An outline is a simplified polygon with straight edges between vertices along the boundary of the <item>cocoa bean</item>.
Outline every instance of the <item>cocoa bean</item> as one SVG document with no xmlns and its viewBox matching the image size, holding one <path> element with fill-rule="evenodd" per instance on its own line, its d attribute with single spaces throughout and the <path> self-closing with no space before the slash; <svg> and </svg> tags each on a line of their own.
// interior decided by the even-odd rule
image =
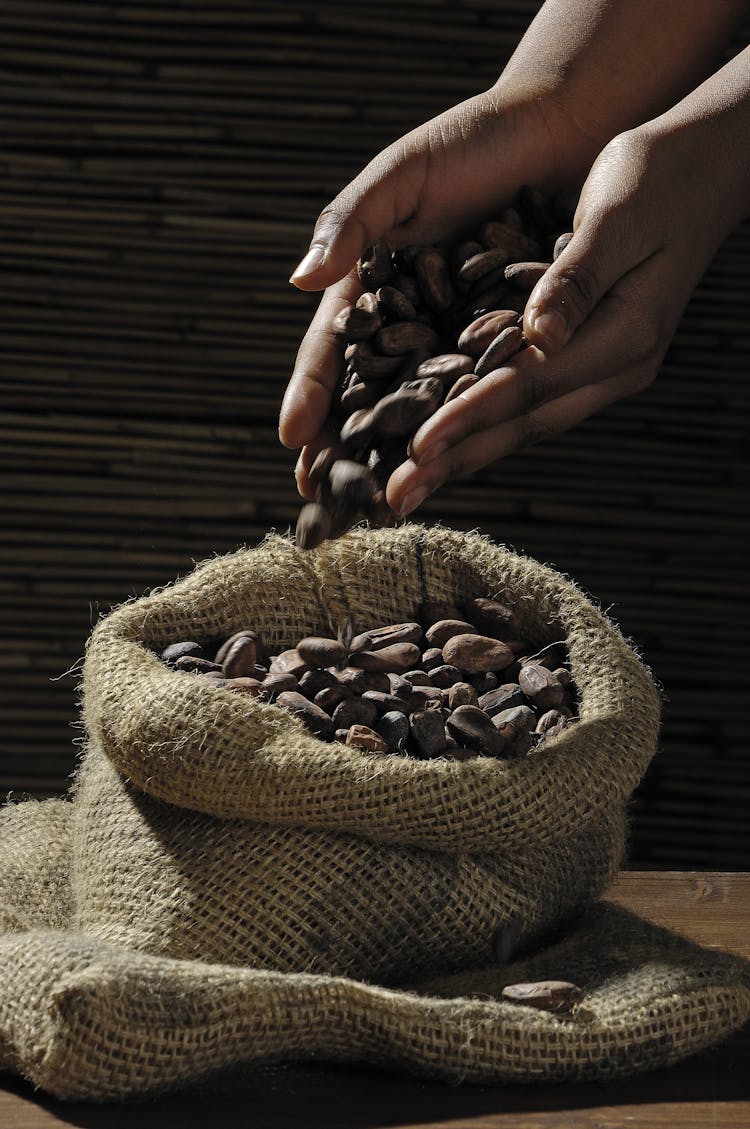
<svg viewBox="0 0 750 1129">
<path fill-rule="evenodd" d="M 515 262 L 505 267 L 505 278 L 515 290 L 522 292 L 531 291 L 546 272 L 551 264 L 544 262 L 530 262 Z"/>
<path fill-rule="evenodd" d="M 226 648 L 221 648 L 219 652 L 222 656 L 220 663 L 227 679 L 254 675 L 257 658 L 257 636 L 252 636 L 248 634 L 240 634 L 233 637 Z"/>
<path fill-rule="evenodd" d="M 505 258 L 505 263 L 520 260 L 537 260 L 541 251 L 539 243 L 513 224 L 500 221 L 489 221 L 480 228 L 479 238 L 485 248 L 501 251 Z"/>
<path fill-rule="evenodd" d="M 399 712 L 407 716 L 411 711 L 411 707 L 410 702 L 393 694 L 388 694 L 377 691 L 366 691 L 362 696 L 362 700 L 372 704 L 376 711 L 376 716 L 391 712 Z"/>
<path fill-rule="evenodd" d="M 447 700 L 449 708 L 453 710 L 463 705 L 470 705 L 475 706 L 479 704 L 478 696 L 475 688 L 466 682 L 459 681 L 455 683 L 449 688 Z"/>
<path fill-rule="evenodd" d="M 225 679 L 224 684 L 226 689 L 248 695 L 252 697 L 261 697 L 265 695 L 264 684 L 257 679 L 250 677 L 239 676 Z"/>
<path fill-rule="evenodd" d="M 377 732 L 383 737 L 391 751 L 405 751 L 410 733 L 410 727 L 408 717 L 404 712 L 398 710 L 385 712 L 377 722 L 375 727 Z"/>
<path fill-rule="evenodd" d="M 412 689 L 417 686 L 433 686 L 435 685 L 430 674 L 423 670 L 419 669 L 406 672 L 403 676 L 404 681 L 407 682 Z"/>
<path fill-rule="evenodd" d="M 377 309 L 373 311 L 363 308 L 358 304 L 346 307 L 333 319 L 332 328 L 335 334 L 349 342 L 359 342 L 369 340 L 382 327 L 382 317 Z"/>
<path fill-rule="evenodd" d="M 345 358 L 351 364 L 353 371 L 366 380 L 381 380 L 393 375 L 399 368 L 402 362 L 401 355 L 384 355 L 374 350 L 368 342 L 361 342 L 349 345 L 345 351 Z M 413 325 L 417 323 L 402 323 L 406 325 Z M 405 347 L 401 352 L 409 351 Z"/>
<path fill-rule="evenodd" d="M 305 504 L 301 509 L 296 522 L 295 537 L 297 546 L 303 550 L 311 550 L 317 547 L 329 537 L 332 526 L 330 513 L 321 504 L 313 502 Z"/>
<path fill-rule="evenodd" d="M 330 670 L 318 669 L 314 668 L 302 675 L 298 682 L 298 691 L 311 700 L 315 701 L 318 694 L 325 689 L 338 688 L 339 684 L 335 676 Z"/>
<path fill-rule="evenodd" d="M 377 487 L 376 479 L 368 467 L 349 459 L 341 458 L 334 462 L 330 470 L 329 477 L 330 490 L 333 501 L 338 505 L 349 508 L 359 513 L 368 503 Z"/>
<path fill-rule="evenodd" d="M 334 731 L 334 725 L 330 717 L 320 708 L 301 694 L 295 691 L 285 691 L 277 695 L 276 705 L 298 717 L 310 732 L 322 739 L 330 739 Z"/>
<path fill-rule="evenodd" d="M 499 671 L 510 665 L 514 659 L 513 653 L 507 645 L 501 641 L 477 634 L 464 633 L 451 637 L 442 649 L 445 662 L 455 666 L 469 674 L 474 674 L 486 671 Z"/>
<path fill-rule="evenodd" d="M 475 373 L 468 373 L 458 379 L 445 396 L 444 403 L 448 403 L 456 399 L 466 391 L 477 383 L 479 379 Z"/>
<path fill-rule="evenodd" d="M 392 644 L 405 642 L 417 644 L 422 640 L 422 628 L 417 622 L 406 622 L 371 629 L 356 636 L 352 639 L 349 648 L 350 653 L 366 650 L 375 651 Z"/>
<path fill-rule="evenodd" d="M 390 249 L 384 240 L 379 240 L 364 251 L 357 264 L 357 273 L 364 288 L 373 291 L 386 284 L 391 280 L 393 273 Z"/>
<path fill-rule="evenodd" d="M 497 675 L 490 671 L 485 671 L 470 676 L 468 680 L 475 688 L 480 696 L 498 687 L 499 680 Z M 510 668 L 503 672 L 505 676 Z"/>
<path fill-rule="evenodd" d="M 472 356 L 460 353 L 447 353 L 434 356 L 422 362 L 416 370 L 416 379 L 437 378 L 444 387 L 451 385 L 461 376 L 472 372 L 474 368 L 474 360 Z"/>
<path fill-rule="evenodd" d="M 384 397 L 372 408 L 368 410 L 371 414 L 370 424 L 373 431 L 385 435 L 404 436 L 412 433 L 435 412 L 442 402 L 442 386 L 439 380 L 432 378 L 426 380 L 402 385 L 401 389 Z"/>
<path fill-rule="evenodd" d="M 369 444 L 374 434 L 373 423 L 374 406 L 355 411 L 347 419 L 341 428 L 340 435 L 341 441 L 348 450 L 353 452 L 364 451 Z"/>
<path fill-rule="evenodd" d="M 443 649 L 448 640 L 457 635 L 470 634 L 479 634 L 476 628 L 460 616 L 454 619 L 442 619 L 429 626 L 425 632 L 425 637 L 432 647 Z"/>
<path fill-rule="evenodd" d="M 338 703 L 331 716 L 335 728 L 344 728 L 348 729 L 354 724 L 373 725 L 378 715 L 378 711 L 375 704 L 371 701 L 366 700 L 362 697 L 350 697 Z"/>
<path fill-rule="evenodd" d="M 346 745 L 352 747 L 375 753 L 388 753 L 388 745 L 381 735 L 367 725 L 361 724 L 354 724 L 349 728 L 346 739 Z"/>
<path fill-rule="evenodd" d="M 411 643 L 398 643 L 388 645 L 374 651 L 362 651 L 350 656 L 348 665 L 368 672 L 402 672 L 414 667 L 421 657 L 419 647 Z"/>
<path fill-rule="evenodd" d="M 515 706 L 527 704 L 520 686 L 514 683 L 506 683 L 480 696 L 478 704 L 490 717 L 494 717 L 498 714 Z"/>
<path fill-rule="evenodd" d="M 292 674 L 298 679 L 302 677 L 310 668 L 296 648 L 291 648 L 281 652 L 272 659 L 269 666 L 269 674 L 273 675 L 284 674 Z"/>
<path fill-rule="evenodd" d="M 428 673 L 437 666 L 444 665 L 444 662 L 441 648 L 430 646 L 422 653 L 421 669 Z"/>
<path fill-rule="evenodd" d="M 341 393 L 339 401 L 342 412 L 346 415 L 370 406 L 375 403 L 382 393 L 378 381 L 367 381 L 357 376 L 345 391 Z"/>
<path fill-rule="evenodd" d="M 168 665 L 173 665 L 180 659 L 184 657 L 203 657 L 201 645 L 194 641 L 188 641 L 184 641 L 171 644 L 161 651 L 161 659 Z"/>
<path fill-rule="evenodd" d="M 375 343 L 385 357 L 391 359 L 416 349 L 433 349 L 438 343 L 438 336 L 430 326 L 418 321 L 393 322 L 379 330 L 375 337 Z"/>
<path fill-rule="evenodd" d="M 539 716 L 535 729 L 535 733 L 546 734 L 561 722 L 566 720 L 561 712 L 555 709 L 551 709 Z"/>
<path fill-rule="evenodd" d="M 194 673 L 220 672 L 225 674 L 221 666 L 197 655 L 183 655 L 172 663 L 173 669 L 183 672 Z"/>
<path fill-rule="evenodd" d="M 504 986 L 501 995 L 504 1000 L 512 1003 L 551 1012 L 569 1012 L 583 999 L 583 990 L 572 982 L 548 980 L 535 982 L 525 982 Z"/>
<path fill-rule="evenodd" d="M 410 321 L 416 319 L 416 310 L 414 304 L 404 292 L 391 285 L 386 285 L 377 289 L 376 296 L 378 306 L 382 314 L 394 318 L 398 321 Z"/>
<path fill-rule="evenodd" d="M 401 292 L 409 301 L 415 309 L 415 317 L 416 315 L 416 310 L 421 301 L 421 296 L 418 285 L 414 276 L 405 271 L 397 270 L 391 281 L 394 288 Z"/>
<path fill-rule="evenodd" d="M 488 756 L 498 756 L 502 754 L 505 742 L 502 736 L 485 712 L 476 705 L 460 705 L 452 712 L 447 721 L 447 728 L 460 744 Z"/>
<path fill-rule="evenodd" d="M 540 709 L 545 711 L 556 708 L 562 704 L 564 696 L 564 689 L 553 673 L 544 666 L 534 663 L 528 663 L 522 667 L 519 676 L 519 685 L 525 696 L 530 700 Z"/>
<path fill-rule="evenodd" d="M 518 313 L 514 310 L 500 310 L 488 312 L 475 319 L 463 330 L 458 339 L 458 347 L 461 353 L 478 359 L 486 350 L 491 343 L 503 330 L 517 325 Z"/>
<path fill-rule="evenodd" d="M 520 622 L 516 614 L 500 602 L 485 598 L 478 597 L 467 600 L 464 606 L 464 613 L 469 622 L 484 634 L 506 642 L 513 640 L 520 634 L 521 628 Z"/>
<path fill-rule="evenodd" d="M 315 695 L 313 699 L 314 703 L 331 716 L 338 705 L 343 701 L 351 697 L 351 692 L 345 687 L 335 680 L 335 684 L 319 690 Z"/>
<path fill-rule="evenodd" d="M 433 669 L 430 675 L 434 685 L 442 689 L 447 690 L 455 684 L 462 681 L 463 675 L 461 671 L 456 667 L 448 664 L 444 664 Z"/>
<path fill-rule="evenodd" d="M 505 267 L 509 260 L 503 248 L 493 248 L 474 255 L 465 262 L 458 272 L 458 278 L 463 283 L 473 283 L 480 278 L 501 267 Z"/>
<path fill-rule="evenodd" d="M 408 700 L 409 704 L 413 710 L 423 710 L 430 707 L 442 705 L 443 693 L 440 688 L 432 686 L 415 686 Z"/>
<path fill-rule="evenodd" d="M 441 312 L 448 310 L 454 300 L 454 294 L 447 263 L 441 252 L 434 248 L 427 248 L 418 253 L 414 262 L 414 270 L 421 293 L 427 306 L 436 311 Z"/>
<path fill-rule="evenodd" d="M 273 700 L 280 693 L 284 691 L 295 690 L 298 688 L 298 679 L 291 673 L 280 673 L 269 673 L 263 681 L 264 694 L 269 700 Z"/>
<path fill-rule="evenodd" d="M 322 668 L 334 666 L 343 660 L 346 654 L 344 646 L 336 639 L 325 637 L 310 636 L 302 639 L 297 643 L 296 650 L 301 658 L 309 667 Z"/>
<path fill-rule="evenodd" d="M 524 340 L 523 332 L 519 326 L 509 326 L 498 334 L 475 364 L 474 370 L 476 375 L 480 378 L 500 367 L 509 359 L 522 348 Z"/>
<path fill-rule="evenodd" d="M 553 261 L 557 260 L 573 238 L 573 232 L 566 232 L 559 235 L 554 243 L 553 256 Z"/>
<path fill-rule="evenodd" d="M 351 667 L 346 667 L 337 672 L 337 680 L 355 694 L 362 694 L 369 690 L 376 690 L 387 693 L 391 689 L 387 674 L 378 672 L 371 672 Z"/>
<path fill-rule="evenodd" d="M 441 713 L 436 710 L 427 709 L 414 711 L 409 719 L 410 733 L 420 757 L 428 759 L 440 756 L 446 749 L 446 738 L 444 722 Z"/>
</svg>

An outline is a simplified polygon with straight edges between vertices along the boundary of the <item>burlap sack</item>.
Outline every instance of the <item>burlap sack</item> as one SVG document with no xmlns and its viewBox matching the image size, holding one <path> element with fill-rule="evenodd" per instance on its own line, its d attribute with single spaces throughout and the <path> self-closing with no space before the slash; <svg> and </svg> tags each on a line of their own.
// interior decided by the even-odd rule
<svg viewBox="0 0 750 1129">
<path fill-rule="evenodd" d="M 0 872 L 3 876 L 3 903 L 20 929 L 0 929 L 0 962 L 4 985 L 0 997 L 0 1070 L 15 1070 L 52 1095 L 69 1100 L 109 1101 L 148 1096 L 203 1079 L 229 1067 L 306 1059 L 373 1063 L 436 1079 L 486 1083 L 606 1079 L 667 1066 L 718 1041 L 750 1020 L 750 963 L 733 956 L 703 949 L 615 907 L 600 904 L 575 923 L 562 939 L 521 963 L 483 968 L 394 990 L 339 977 L 286 974 L 145 955 L 81 935 L 65 919 L 65 888 L 70 858 L 69 803 L 51 800 L 44 805 L 28 802 L 0 813 Z M 504 984 L 563 975 L 585 989 L 584 1007 L 569 1017 L 533 1012 L 499 1000 Z"/>
<path fill-rule="evenodd" d="M 288 972 L 323 972 L 393 983 L 407 976 L 483 963 L 513 943 L 528 941 L 585 907 L 604 889 L 621 862 L 625 803 L 653 754 L 658 724 L 658 698 L 649 676 L 616 628 L 568 581 L 555 572 L 472 535 L 410 525 L 396 530 L 360 531 L 307 555 L 285 539 L 271 536 L 260 548 L 211 561 L 174 586 L 121 608 L 98 625 L 89 644 L 84 671 L 84 718 L 90 741 L 79 785 L 73 839 L 73 879 L 77 927 L 87 935 L 152 954 L 242 964 Z M 415 618 L 422 601 L 458 601 L 479 594 L 498 598 L 518 612 L 525 636 L 535 648 L 564 637 L 581 697 L 581 721 L 522 761 L 509 763 L 483 758 L 461 763 L 373 755 L 318 741 L 284 710 L 207 685 L 200 677 L 168 670 L 153 651 L 179 639 L 215 640 L 252 625 L 273 648 L 291 647 L 302 635 L 333 632 L 349 616 L 356 629 Z"/>
</svg>

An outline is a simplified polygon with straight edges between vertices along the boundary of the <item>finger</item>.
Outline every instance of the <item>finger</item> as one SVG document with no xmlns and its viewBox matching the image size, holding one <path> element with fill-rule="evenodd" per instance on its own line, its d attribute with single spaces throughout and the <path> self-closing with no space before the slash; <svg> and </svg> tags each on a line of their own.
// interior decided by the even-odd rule
<svg viewBox="0 0 750 1129">
<path fill-rule="evenodd" d="M 425 174 L 425 158 L 419 151 L 415 130 L 415 140 L 411 142 L 407 153 L 403 144 L 396 143 L 380 154 L 322 211 L 316 223 L 309 250 L 291 275 L 290 281 L 301 290 L 318 290 L 331 285 L 347 274 L 365 249 L 408 219 L 416 208 Z"/>
<path fill-rule="evenodd" d="M 490 427 L 449 448 L 428 464 L 419 466 L 409 459 L 394 472 L 388 483 L 386 494 L 389 505 L 398 516 L 404 517 L 411 513 L 431 494 L 446 482 L 474 472 L 512 453 L 564 432 L 632 391 L 627 375 L 622 374 L 604 381 L 579 388 L 529 413 Z"/>
<path fill-rule="evenodd" d="M 525 309 L 523 327 L 527 340 L 548 354 L 558 352 L 591 314 L 604 296 L 616 282 L 648 258 L 649 254 L 638 225 L 633 223 L 624 208 L 615 208 L 608 211 L 597 209 L 585 214 L 585 219 L 567 246 L 539 281 L 530 296 Z"/>
<path fill-rule="evenodd" d="M 295 449 L 310 443 L 322 429 L 329 414 L 332 396 L 344 365 L 343 347 L 332 330 L 333 318 L 347 305 L 355 301 L 361 290 L 357 277 L 352 274 L 326 291 L 299 348 L 293 372 L 282 401 L 279 422 L 279 438 L 284 446 Z"/>
</svg>

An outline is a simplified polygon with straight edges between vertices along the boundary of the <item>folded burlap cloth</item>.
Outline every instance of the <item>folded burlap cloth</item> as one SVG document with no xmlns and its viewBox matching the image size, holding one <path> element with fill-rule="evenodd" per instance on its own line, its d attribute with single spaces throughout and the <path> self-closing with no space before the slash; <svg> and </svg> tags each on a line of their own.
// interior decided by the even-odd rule
<svg viewBox="0 0 750 1129">
<path fill-rule="evenodd" d="M 112 1100 L 165 1090 L 239 1063 L 294 1059 L 365 1060 L 452 1080 L 492 1081 L 608 1077 L 661 1066 L 716 1042 L 750 1017 L 750 976 L 741 959 L 707 951 L 612 907 L 594 904 L 622 863 L 626 804 L 654 753 L 659 715 L 657 694 L 647 672 L 615 626 L 560 574 L 473 535 L 409 525 L 391 531 L 358 530 L 309 554 L 287 539 L 271 535 L 260 547 L 211 560 L 172 586 L 116 609 L 96 627 L 88 644 L 82 690 L 87 747 L 69 799 L 11 804 L 0 813 L 0 1067 L 17 1070 L 51 1093 L 66 1098 Z M 533 648 L 564 639 L 580 697 L 580 721 L 521 760 L 426 761 L 371 754 L 316 740 L 292 714 L 165 667 L 155 652 L 175 640 L 219 641 L 245 626 L 257 630 L 272 650 L 290 647 L 303 635 L 332 634 L 349 618 L 356 629 L 416 618 L 424 601 L 457 603 L 485 595 L 513 607 Z M 583 1005 L 569 1014 L 539 1013 L 499 999 L 506 983 L 546 978 L 572 980 L 585 990 Z"/>
</svg>

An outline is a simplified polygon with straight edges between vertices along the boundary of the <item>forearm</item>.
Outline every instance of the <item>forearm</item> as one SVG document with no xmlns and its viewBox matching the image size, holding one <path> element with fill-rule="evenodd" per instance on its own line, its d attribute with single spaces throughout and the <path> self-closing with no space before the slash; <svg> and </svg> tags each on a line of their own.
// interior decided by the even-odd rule
<svg viewBox="0 0 750 1129">
<path fill-rule="evenodd" d="M 584 176 L 596 155 L 613 136 L 659 114 L 685 96 L 715 68 L 723 50 L 748 7 L 747 0 L 650 0 L 547 0 L 527 31 L 495 87 L 500 104 L 526 100 L 547 105 L 551 143 L 559 138 L 560 148 L 554 157 L 565 179 L 573 181 Z"/>
</svg>

